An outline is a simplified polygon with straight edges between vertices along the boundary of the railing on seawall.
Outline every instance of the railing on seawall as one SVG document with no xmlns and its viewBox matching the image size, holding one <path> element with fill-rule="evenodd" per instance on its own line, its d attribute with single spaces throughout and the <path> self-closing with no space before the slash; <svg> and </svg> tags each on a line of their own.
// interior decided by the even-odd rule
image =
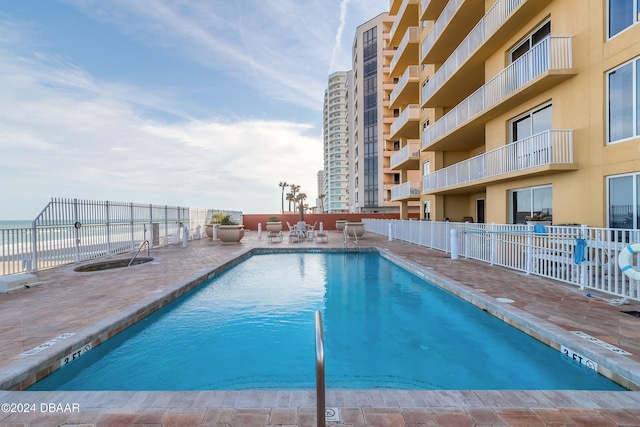
<svg viewBox="0 0 640 427">
<path fill-rule="evenodd" d="M 151 246 L 156 247 L 179 243 L 184 239 L 189 240 L 199 239 L 205 236 L 205 228 L 213 213 L 218 210 L 159 205 L 54 198 L 32 222 L 31 227 L 14 229 L 0 229 L 0 276 L 25 272 L 32 272 L 60 265 L 137 250 L 142 241 L 149 240 Z M 235 219 L 241 216 L 241 212 L 230 212 Z"/>
<path fill-rule="evenodd" d="M 618 267 L 618 255 L 623 248 L 632 243 L 640 242 L 640 230 L 570 226 L 506 224 L 481 224 L 473 223 L 406 220 L 363 219 L 367 231 L 386 236 L 391 232 L 391 238 L 445 252 L 451 252 L 451 230 L 456 230 L 456 243 L 460 257 L 476 260 L 572 284 L 584 288 L 596 290 L 629 299 L 640 300 L 640 283 L 629 279 Z"/>
</svg>

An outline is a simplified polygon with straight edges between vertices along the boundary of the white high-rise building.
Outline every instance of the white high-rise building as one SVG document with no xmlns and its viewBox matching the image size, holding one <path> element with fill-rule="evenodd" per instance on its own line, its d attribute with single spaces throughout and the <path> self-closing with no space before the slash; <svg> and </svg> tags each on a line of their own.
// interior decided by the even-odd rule
<svg viewBox="0 0 640 427">
<path fill-rule="evenodd" d="M 348 103 L 347 94 L 351 73 L 347 71 L 340 71 L 332 73 L 329 77 L 327 90 L 325 90 L 323 112 L 324 177 L 323 202 L 324 211 L 330 213 L 344 213 L 349 211 L 348 175 Z"/>
</svg>

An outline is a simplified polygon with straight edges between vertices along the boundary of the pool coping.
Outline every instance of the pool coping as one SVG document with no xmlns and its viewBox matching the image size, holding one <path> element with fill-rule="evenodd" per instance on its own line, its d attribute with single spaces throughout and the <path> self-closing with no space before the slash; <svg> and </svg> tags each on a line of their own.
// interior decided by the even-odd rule
<svg viewBox="0 0 640 427">
<path fill-rule="evenodd" d="M 81 329 L 65 340 L 38 353 L 15 363 L 0 371 L 0 390 L 23 391 L 32 384 L 59 368 L 64 357 L 88 344 L 95 347 L 124 329 L 184 294 L 196 288 L 208 280 L 250 257 L 254 255 L 276 253 L 317 253 L 376 252 L 385 258 L 422 278 L 471 303 L 555 349 L 560 351 L 562 344 L 598 363 L 598 372 L 630 390 L 640 390 L 640 364 L 624 356 L 613 353 L 574 334 L 558 326 L 511 306 L 481 292 L 470 288 L 449 278 L 444 277 L 399 256 L 386 249 L 375 246 L 359 246 L 361 247 L 293 248 L 259 247 L 247 248 L 234 257 L 207 268 L 201 269 L 170 287 L 128 307 L 124 310 L 92 325 Z"/>
</svg>

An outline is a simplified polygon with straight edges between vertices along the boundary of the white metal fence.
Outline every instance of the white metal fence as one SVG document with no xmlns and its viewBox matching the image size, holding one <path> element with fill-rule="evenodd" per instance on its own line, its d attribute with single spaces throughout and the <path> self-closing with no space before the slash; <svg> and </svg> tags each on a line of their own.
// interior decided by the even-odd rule
<svg viewBox="0 0 640 427">
<path fill-rule="evenodd" d="M 92 201 L 73 199 L 53 199 L 27 228 L 0 229 L 0 276 L 24 272 L 31 272 L 64 264 L 136 250 L 146 239 L 152 248 L 188 240 L 199 239 L 205 236 L 205 226 L 209 221 L 213 213 L 220 210 L 104 201 Z M 231 211 L 224 211 L 238 221 L 241 217 L 241 212 Z"/>
<path fill-rule="evenodd" d="M 460 257 L 473 259 L 573 284 L 578 286 L 604 292 L 628 299 L 640 300 L 640 283 L 629 279 L 618 267 L 618 253 L 629 244 L 640 242 L 640 230 L 603 228 L 583 226 L 562 226 L 466 223 L 410 220 L 362 219 L 368 232 L 391 236 L 395 239 L 451 253 L 451 230 L 455 230 L 455 237 Z"/>
</svg>

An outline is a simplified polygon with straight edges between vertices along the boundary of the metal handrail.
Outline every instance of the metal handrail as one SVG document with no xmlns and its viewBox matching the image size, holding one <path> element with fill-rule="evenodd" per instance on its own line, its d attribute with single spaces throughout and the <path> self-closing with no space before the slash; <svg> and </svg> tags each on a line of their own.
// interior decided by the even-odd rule
<svg viewBox="0 0 640 427">
<path fill-rule="evenodd" d="M 138 249 L 135 255 L 133 256 L 128 265 L 128 267 L 132 265 L 133 262 L 142 249 L 146 244 L 147 248 L 147 254 L 148 258 L 150 254 L 150 245 L 149 240 L 145 240 Z"/>
<path fill-rule="evenodd" d="M 316 375 L 317 427 L 326 427 L 325 396 L 325 383 L 324 360 L 324 336 L 322 322 L 322 316 L 320 311 L 316 311 L 315 316 L 315 336 L 316 358 Z"/>
</svg>

